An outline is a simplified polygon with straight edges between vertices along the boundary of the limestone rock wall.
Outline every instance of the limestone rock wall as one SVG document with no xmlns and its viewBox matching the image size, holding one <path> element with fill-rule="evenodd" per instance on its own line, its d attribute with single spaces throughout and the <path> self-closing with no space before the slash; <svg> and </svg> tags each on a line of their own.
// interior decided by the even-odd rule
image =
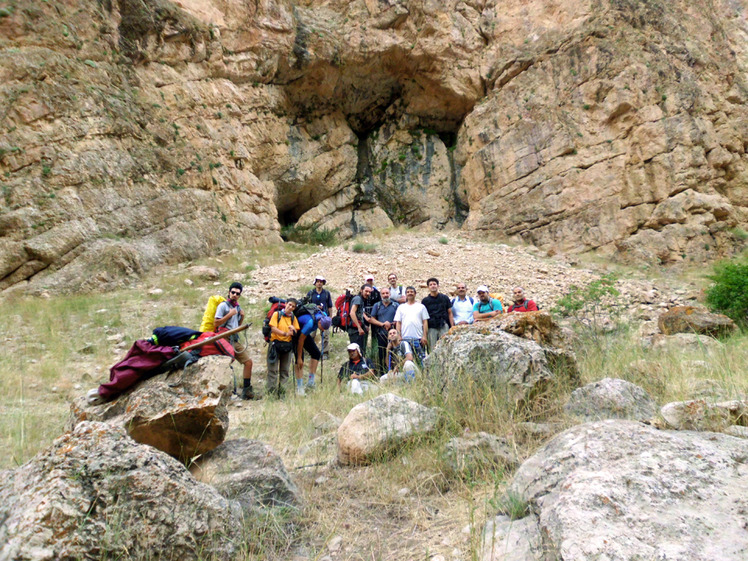
<svg viewBox="0 0 748 561">
<path fill-rule="evenodd" d="M 266 0 L 250 3 L 221 0 L 125 0 L 43 3 L 0 0 L 0 289 L 23 287 L 73 290 L 105 287 L 136 276 L 157 263 L 190 259 L 235 244 L 278 242 L 281 225 L 336 227 L 342 237 L 394 223 L 429 228 L 462 227 L 516 237 L 548 249 L 576 252 L 595 250 L 630 260 L 669 263 L 686 258 L 702 260 L 733 251 L 748 223 L 746 1 L 723 0 L 712 3 L 612 0 L 565 2 L 390 0 Z"/>
</svg>

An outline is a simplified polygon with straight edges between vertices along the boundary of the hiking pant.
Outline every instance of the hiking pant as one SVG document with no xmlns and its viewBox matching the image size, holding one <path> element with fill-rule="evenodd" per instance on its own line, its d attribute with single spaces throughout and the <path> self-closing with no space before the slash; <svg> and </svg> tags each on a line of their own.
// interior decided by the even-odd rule
<svg viewBox="0 0 748 561">
<path fill-rule="evenodd" d="M 383 328 L 379 328 L 377 331 L 376 339 L 378 347 L 378 357 L 376 368 L 377 375 L 381 377 L 383 375 L 388 371 L 387 356 L 387 347 L 388 343 L 387 334 Z"/>
<path fill-rule="evenodd" d="M 273 362 L 268 361 L 267 366 L 267 376 L 266 393 L 275 393 L 279 396 L 284 395 L 289 376 L 290 369 L 294 360 L 294 353 L 291 351 L 286 353 L 277 353 L 279 359 Z"/>
<path fill-rule="evenodd" d="M 450 328 L 449 324 L 445 322 L 441 327 L 437 328 L 433 328 L 429 326 L 427 337 L 429 349 L 429 353 L 433 352 L 437 342 L 443 335 L 447 334 Z"/>
<path fill-rule="evenodd" d="M 362 356 L 366 356 L 366 331 L 363 335 L 359 335 L 358 331 L 354 329 L 355 330 L 348 330 L 349 342 L 352 343 L 357 343 L 361 349 Z"/>
</svg>

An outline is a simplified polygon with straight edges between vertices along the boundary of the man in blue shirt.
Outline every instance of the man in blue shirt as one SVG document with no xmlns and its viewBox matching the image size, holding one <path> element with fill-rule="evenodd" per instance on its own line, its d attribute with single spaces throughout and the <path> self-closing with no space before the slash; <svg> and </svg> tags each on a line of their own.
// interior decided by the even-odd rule
<svg viewBox="0 0 748 561">
<path fill-rule="evenodd" d="M 311 290 L 307 293 L 307 297 L 312 304 L 316 305 L 319 310 L 325 313 L 330 317 L 333 317 L 333 302 L 330 292 L 323 287 L 326 285 L 326 280 L 322 275 L 317 275 L 314 280 L 315 288 Z M 322 350 L 325 360 L 329 357 L 329 334 L 326 333 L 321 335 L 322 339 Z M 316 338 L 316 330 L 314 335 Z"/>
<path fill-rule="evenodd" d="M 331 319 L 324 312 L 320 311 L 313 315 L 309 313 L 305 313 L 297 317 L 300 328 L 295 338 L 294 347 L 296 350 L 296 363 L 295 374 L 297 387 L 296 391 L 298 395 L 305 396 L 305 391 L 303 381 L 303 366 L 304 350 L 308 352 L 311 358 L 310 362 L 308 384 L 310 388 L 314 387 L 315 381 L 316 369 L 322 354 L 316 344 L 312 335 L 317 328 L 323 333 L 331 327 Z"/>
<path fill-rule="evenodd" d="M 501 303 L 499 300 L 491 298 L 487 286 L 483 285 L 478 287 L 477 292 L 479 299 L 475 304 L 473 313 L 475 321 L 487 321 L 494 318 L 503 312 L 503 308 Z"/>
<path fill-rule="evenodd" d="M 381 300 L 373 305 L 370 317 L 365 315 L 365 319 L 374 326 L 378 348 L 378 361 L 376 366 L 378 375 L 380 376 L 387 372 L 386 364 L 388 339 L 388 331 L 395 326 L 394 320 L 398 304 L 390 299 L 390 287 L 384 287 L 381 291 Z"/>
</svg>

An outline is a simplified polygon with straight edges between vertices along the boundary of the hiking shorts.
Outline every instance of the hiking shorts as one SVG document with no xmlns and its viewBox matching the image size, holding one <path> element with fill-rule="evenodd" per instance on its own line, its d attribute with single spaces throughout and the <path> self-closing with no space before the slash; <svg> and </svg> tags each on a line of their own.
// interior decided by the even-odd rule
<svg viewBox="0 0 748 561">
<path fill-rule="evenodd" d="M 233 347 L 235 351 L 235 358 L 239 363 L 244 364 L 251 361 L 248 349 L 241 341 L 237 341 L 232 343 Z"/>
</svg>

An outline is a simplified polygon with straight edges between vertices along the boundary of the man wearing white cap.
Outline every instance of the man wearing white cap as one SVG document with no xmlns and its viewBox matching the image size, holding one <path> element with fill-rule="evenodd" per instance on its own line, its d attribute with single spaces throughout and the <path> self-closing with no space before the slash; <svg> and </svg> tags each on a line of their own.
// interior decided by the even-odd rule
<svg viewBox="0 0 748 561">
<path fill-rule="evenodd" d="M 494 318 L 503 312 L 503 308 L 501 303 L 498 299 L 494 299 L 490 297 L 488 286 L 482 285 L 477 288 L 477 293 L 479 300 L 474 304 L 473 314 L 475 321 L 487 321 Z"/>
<path fill-rule="evenodd" d="M 307 297 L 311 303 L 317 306 L 319 310 L 331 317 L 333 316 L 333 302 L 330 292 L 323 287 L 326 285 L 326 280 L 322 275 L 317 275 L 314 280 L 314 284 L 315 288 L 311 290 L 307 293 Z M 329 346 L 330 332 L 322 335 L 322 352 L 325 360 L 327 360 L 329 353 Z M 316 329 L 309 337 L 316 338 Z"/>
<path fill-rule="evenodd" d="M 340 388 L 343 381 L 347 381 L 347 385 L 352 393 L 360 394 L 367 390 L 369 386 L 368 380 L 376 379 L 372 364 L 362 355 L 360 346 L 356 343 L 352 343 L 347 346 L 349 360 L 343 364 L 338 374 L 338 388 Z"/>
</svg>

